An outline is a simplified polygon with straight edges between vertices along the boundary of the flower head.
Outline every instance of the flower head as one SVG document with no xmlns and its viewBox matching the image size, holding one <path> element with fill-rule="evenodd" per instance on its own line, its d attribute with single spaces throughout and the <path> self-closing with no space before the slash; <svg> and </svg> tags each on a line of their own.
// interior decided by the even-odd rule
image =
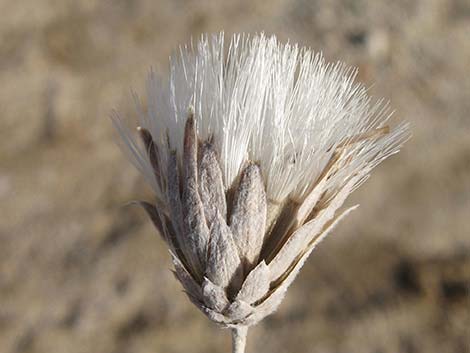
<svg viewBox="0 0 470 353">
<path fill-rule="evenodd" d="M 253 325 L 277 308 L 294 278 L 313 249 L 343 217 L 356 207 L 340 210 L 348 195 L 366 180 L 373 168 L 386 158 L 395 153 L 408 137 L 407 126 L 403 124 L 393 129 L 386 124 L 390 114 L 387 103 L 371 101 L 364 86 L 355 82 L 356 72 L 340 63 L 326 64 L 321 54 L 290 44 L 280 44 L 275 37 L 234 35 L 225 47 L 223 33 L 210 37 L 204 36 L 194 45 L 182 47 L 177 55 L 172 56 L 169 81 L 160 80 L 151 72 L 148 82 L 146 110 L 137 100 L 140 143 L 116 115 L 113 120 L 132 161 L 154 189 L 156 203 L 141 202 L 169 247 L 172 255 L 176 275 L 192 302 L 212 320 L 224 326 L 236 327 Z"/>
</svg>

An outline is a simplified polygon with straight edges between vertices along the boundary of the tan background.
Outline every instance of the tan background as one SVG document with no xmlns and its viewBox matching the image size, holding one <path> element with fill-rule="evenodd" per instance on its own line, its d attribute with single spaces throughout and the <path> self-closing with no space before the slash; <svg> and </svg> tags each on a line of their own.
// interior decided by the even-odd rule
<svg viewBox="0 0 470 353">
<path fill-rule="evenodd" d="M 75 0 L 0 0 L 0 352 L 79 353 L 229 352 L 229 335 L 206 320 L 187 300 L 169 270 L 170 264 L 164 245 L 140 210 L 120 206 L 134 198 L 152 199 L 149 190 L 117 148 L 108 116 L 112 108 L 131 113 L 130 88 L 142 93 L 149 66 L 165 71 L 172 48 L 203 32 L 254 32 L 263 30 L 322 51 L 328 60 L 341 60 L 360 67 L 360 79 L 371 86 L 371 95 L 389 97 L 398 117 L 412 122 L 413 137 L 402 152 L 379 167 L 371 179 L 349 201 L 363 204 L 314 252 L 278 312 L 250 332 L 247 352 L 404 353 L 470 353 L 470 220 L 470 4 L 469 0 L 331 1 L 324 0 L 228 1 Z"/>
</svg>

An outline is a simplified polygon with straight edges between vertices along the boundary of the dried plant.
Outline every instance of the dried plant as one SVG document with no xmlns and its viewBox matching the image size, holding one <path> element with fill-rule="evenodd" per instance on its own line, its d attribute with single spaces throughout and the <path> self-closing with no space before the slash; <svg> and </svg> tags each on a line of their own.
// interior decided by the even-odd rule
<svg viewBox="0 0 470 353">
<path fill-rule="evenodd" d="M 392 129 L 386 124 L 391 114 L 384 101 L 372 102 L 363 85 L 355 82 L 356 72 L 340 63 L 326 64 L 322 55 L 296 45 L 280 44 L 275 37 L 234 35 L 226 49 L 223 35 L 203 36 L 195 46 L 183 47 L 171 60 L 169 81 L 160 80 L 151 72 L 148 82 L 146 109 L 136 99 L 139 121 L 140 144 L 116 114 L 113 121 L 122 138 L 124 149 L 155 191 L 156 202 L 140 202 L 170 249 L 176 276 L 191 301 L 211 320 L 232 330 L 233 352 L 244 352 L 247 329 L 275 311 L 298 272 L 314 248 L 355 206 L 340 210 L 348 195 L 366 180 L 374 167 L 386 158 L 395 153 L 408 137 L 407 124 L 402 124 Z"/>
</svg>

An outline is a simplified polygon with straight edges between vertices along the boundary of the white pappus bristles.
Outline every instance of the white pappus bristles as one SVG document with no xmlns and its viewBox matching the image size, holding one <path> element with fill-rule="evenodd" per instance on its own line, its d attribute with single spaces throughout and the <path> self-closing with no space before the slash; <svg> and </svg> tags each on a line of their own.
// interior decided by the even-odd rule
<svg viewBox="0 0 470 353">
<path fill-rule="evenodd" d="M 202 37 L 197 43 L 182 47 L 170 60 L 170 74 L 168 80 L 162 80 L 152 71 L 147 82 L 147 100 L 145 108 L 135 97 L 141 141 L 137 141 L 136 134 L 127 128 L 116 113 L 112 118 L 127 154 L 155 191 L 155 204 L 140 202 L 167 243 L 172 254 L 176 275 L 192 302 L 212 320 L 234 330 L 234 349 L 243 350 L 246 329 L 274 311 L 282 300 L 286 290 L 313 249 L 343 217 L 353 209 L 340 210 L 348 195 L 366 180 L 374 167 L 399 149 L 409 136 L 407 123 L 391 128 L 387 125 L 392 112 L 384 101 L 373 102 L 362 84 L 355 81 L 358 72 L 340 63 L 327 64 L 321 54 L 295 45 L 278 43 L 276 37 L 235 35 L 225 44 L 222 34 Z"/>
<path fill-rule="evenodd" d="M 139 113 L 141 125 L 150 131 L 158 143 L 165 144 L 168 137 L 171 147 L 181 153 L 182 133 L 189 107 L 193 107 L 200 137 L 204 139 L 213 135 L 215 145 L 220 152 L 220 161 L 226 188 L 230 187 L 246 161 L 250 160 L 258 162 L 262 168 L 269 199 L 279 201 L 288 196 L 298 199 L 303 197 L 331 156 L 335 146 L 358 134 L 384 127 L 390 115 L 388 105 L 382 101 L 372 103 L 364 86 L 354 81 L 357 72 L 340 63 L 332 64 L 325 63 L 322 55 L 296 45 L 280 44 L 275 37 L 235 35 L 225 48 L 223 34 L 209 37 L 204 35 L 196 45 L 182 47 L 171 59 L 170 79 L 166 84 L 152 72 L 149 77 L 147 89 L 147 110 Z M 362 168 L 375 165 L 379 161 L 396 152 L 406 138 L 406 126 L 402 125 L 390 134 L 356 143 L 349 153 L 355 162 L 348 166 L 347 174 L 353 174 Z M 133 157 L 148 180 L 152 180 L 152 171 L 138 155 Z M 131 137 L 122 129 L 127 144 L 134 144 Z M 136 151 L 135 146 L 131 146 L 131 151 Z"/>
</svg>

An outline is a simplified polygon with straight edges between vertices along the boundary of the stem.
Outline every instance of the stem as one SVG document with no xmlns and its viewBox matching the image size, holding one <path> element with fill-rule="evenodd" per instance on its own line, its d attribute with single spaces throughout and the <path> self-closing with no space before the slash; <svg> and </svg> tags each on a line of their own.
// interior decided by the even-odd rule
<svg viewBox="0 0 470 353">
<path fill-rule="evenodd" d="M 240 327 L 232 328 L 232 353 L 244 353 L 245 351 L 248 328 L 247 326 L 238 326 Z"/>
</svg>

